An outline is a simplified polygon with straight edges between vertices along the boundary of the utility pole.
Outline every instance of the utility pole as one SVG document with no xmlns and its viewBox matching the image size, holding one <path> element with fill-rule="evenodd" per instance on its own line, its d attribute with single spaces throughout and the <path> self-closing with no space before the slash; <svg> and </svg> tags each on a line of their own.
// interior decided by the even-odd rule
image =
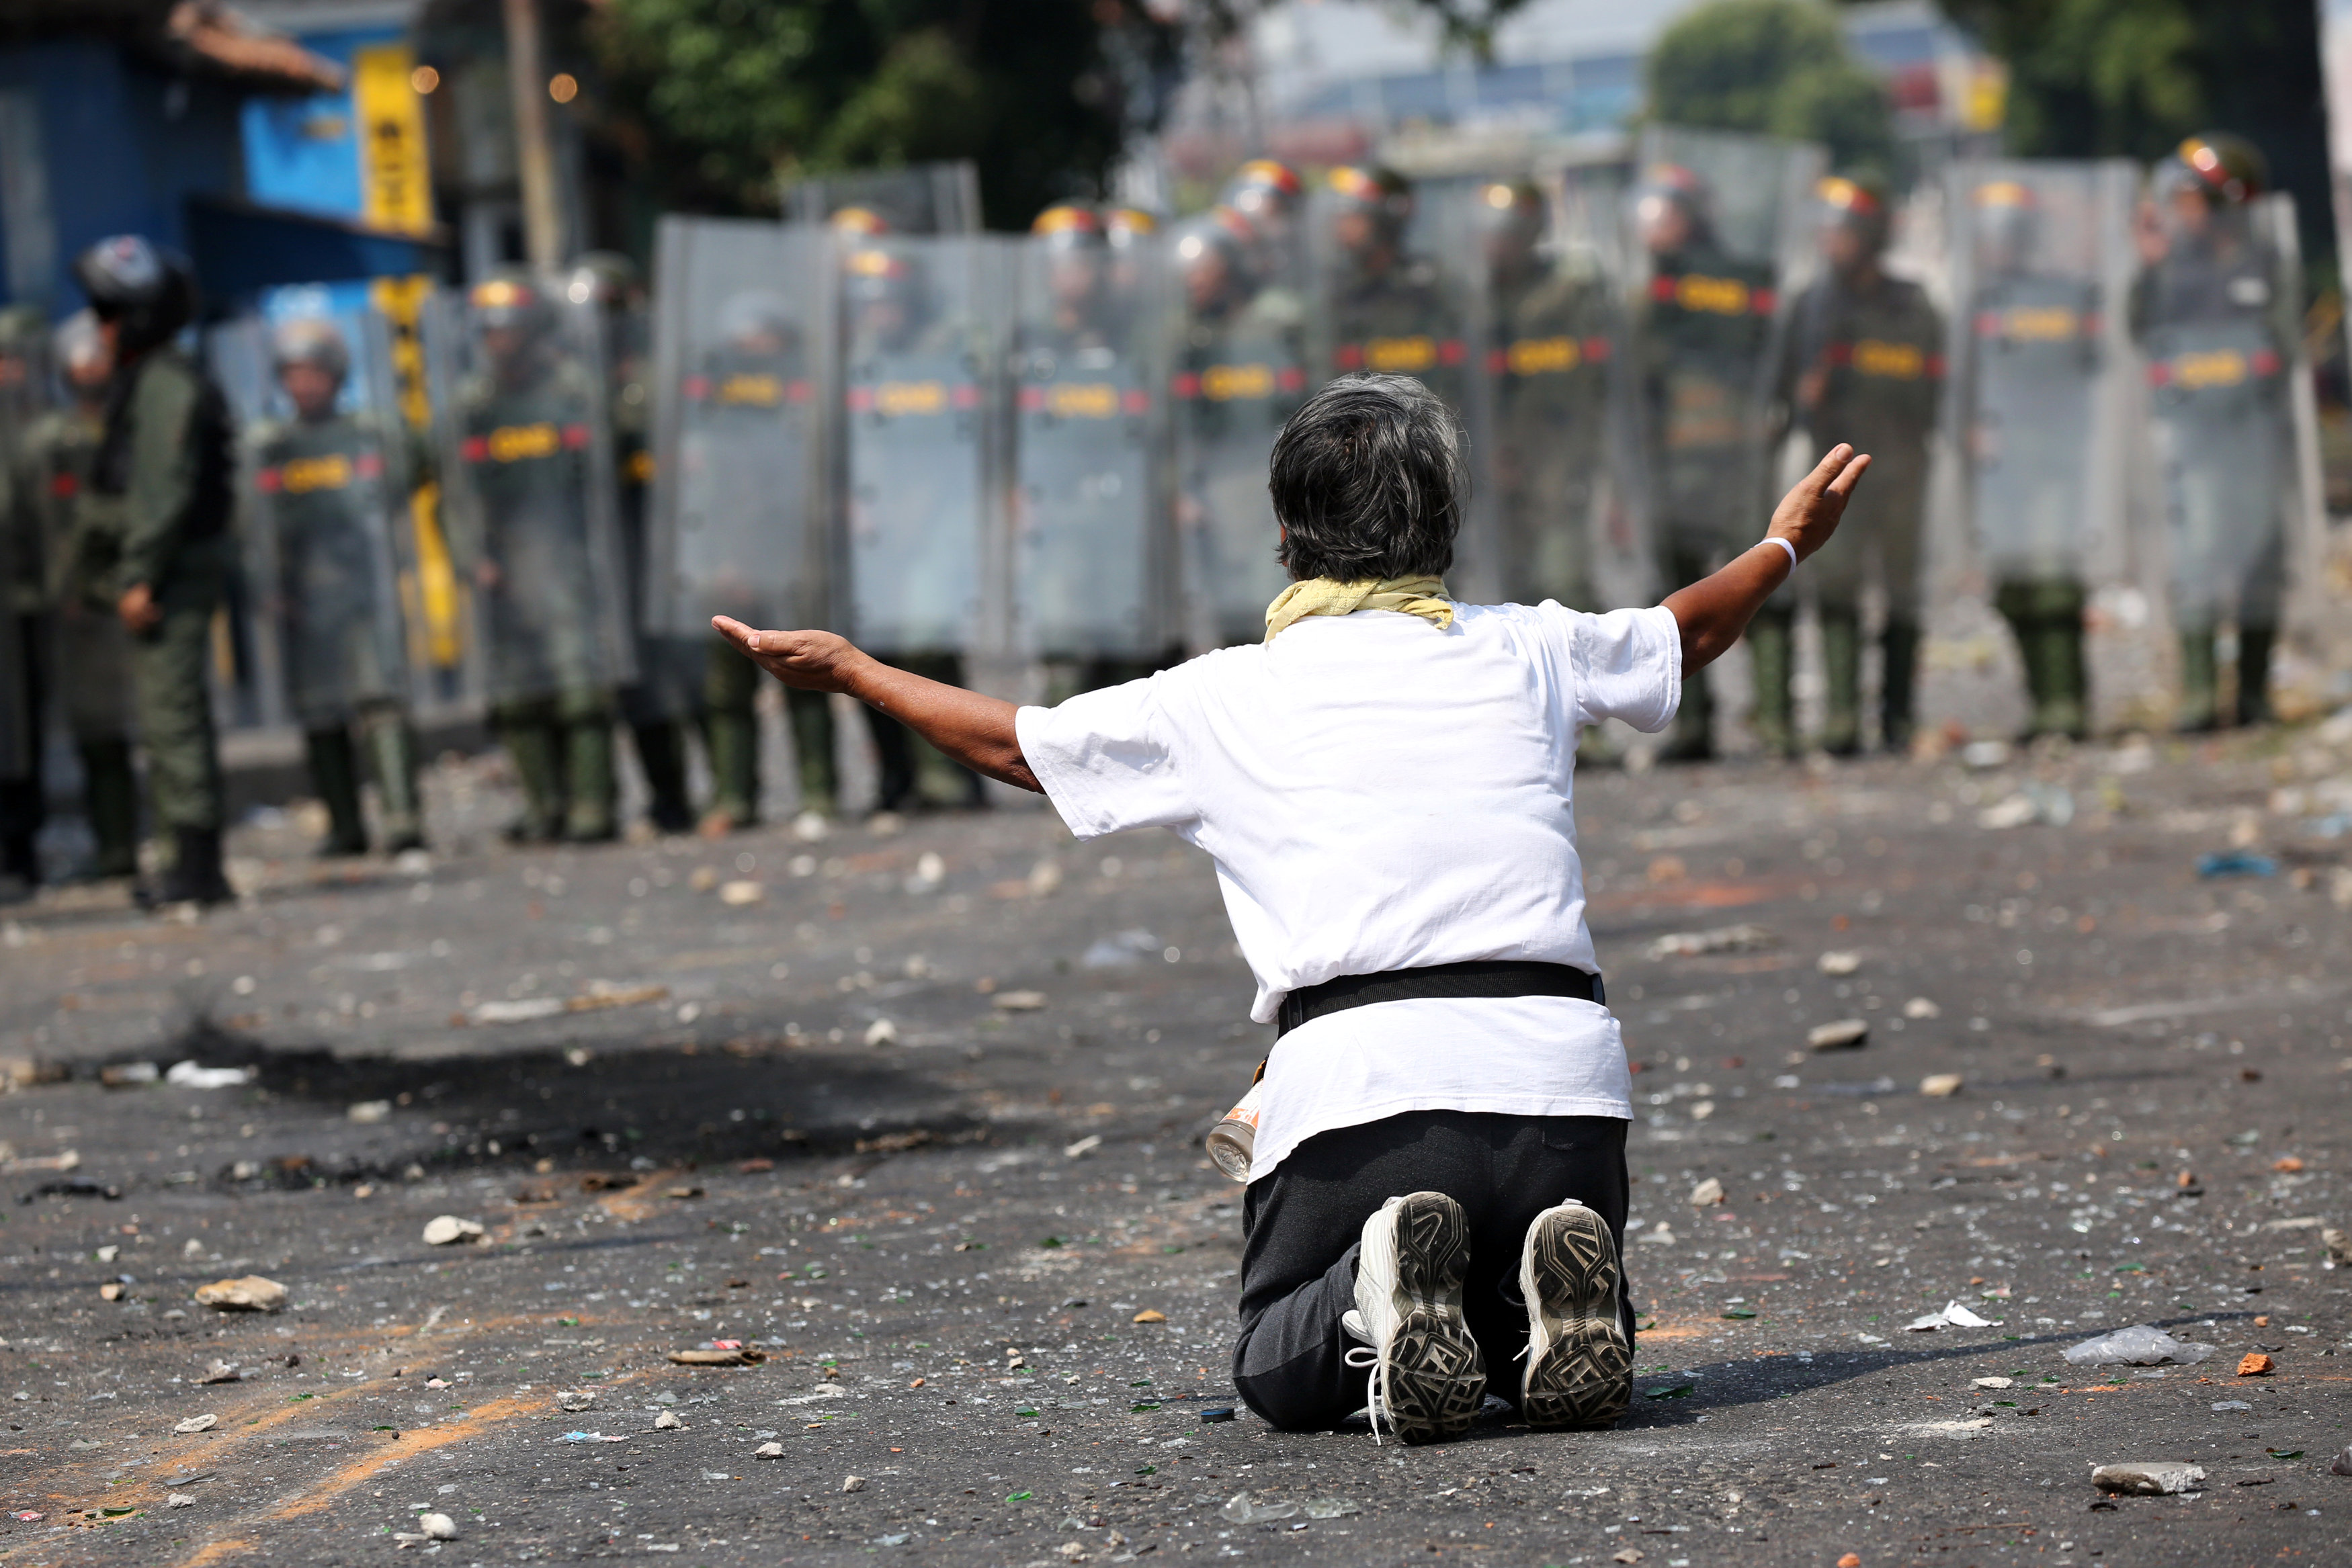
<svg viewBox="0 0 2352 1568">
<path fill-rule="evenodd" d="M 565 246 L 556 185 L 549 116 L 549 94 L 543 62 L 537 0 L 503 0 L 507 47 L 528 260 L 535 271 L 551 272 L 562 266 Z"/>
</svg>

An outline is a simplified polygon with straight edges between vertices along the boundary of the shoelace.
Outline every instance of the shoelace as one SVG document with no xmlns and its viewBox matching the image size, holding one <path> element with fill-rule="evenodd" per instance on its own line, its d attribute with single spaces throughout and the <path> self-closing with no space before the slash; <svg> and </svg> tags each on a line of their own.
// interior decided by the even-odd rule
<svg viewBox="0 0 2352 1568">
<path fill-rule="evenodd" d="M 1376 1346 L 1359 1344 L 1343 1351 L 1343 1364 L 1350 1368 L 1369 1368 L 1370 1375 L 1368 1383 L 1367 1413 L 1377 1448 L 1381 1445 L 1381 1427 L 1386 1416 L 1384 1385 L 1384 1361 Z M 1391 1420 L 1389 1427 L 1395 1429 Z"/>
</svg>

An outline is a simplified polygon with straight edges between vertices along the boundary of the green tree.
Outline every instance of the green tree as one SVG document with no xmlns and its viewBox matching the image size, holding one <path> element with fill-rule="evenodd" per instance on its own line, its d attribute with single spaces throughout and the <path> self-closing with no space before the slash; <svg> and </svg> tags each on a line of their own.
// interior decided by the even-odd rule
<svg viewBox="0 0 2352 1568">
<path fill-rule="evenodd" d="M 1130 0 L 1028 0 L 1017 6 L 976 0 L 608 0 L 593 28 L 614 123 L 666 207 L 729 212 L 774 211 L 781 182 L 798 175 L 964 157 L 978 162 L 985 216 L 992 226 L 1020 226 L 1049 202 L 1098 192 L 1138 108 L 1146 110 L 1174 60 L 1175 34 Z"/>
<path fill-rule="evenodd" d="M 1646 63 L 1647 116 L 1658 121 L 1702 128 L 1743 131 L 1822 142 L 1842 170 L 1893 174 L 1896 149 L 1885 85 L 1849 50 L 1836 14 L 1815 0 L 1713 0 L 1682 16 L 1664 32 Z"/>
</svg>

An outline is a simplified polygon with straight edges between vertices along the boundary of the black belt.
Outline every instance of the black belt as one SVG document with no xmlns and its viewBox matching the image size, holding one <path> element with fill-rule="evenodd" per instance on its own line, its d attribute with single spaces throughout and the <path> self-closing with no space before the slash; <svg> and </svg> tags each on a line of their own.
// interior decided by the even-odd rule
<svg viewBox="0 0 2352 1568">
<path fill-rule="evenodd" d="M 1539 961 L 1474 960 L 1364 975 L 1343 976 L 1289 992 L 1280 1006 L 1277 1020 L 1278 1037 L 1315 1019 L 1355 1008 L 1387 1001 L 1420 998 L 1496 998 L 1531 996 L 1565 997 L 1605 1005 L 1605 990 L 1600 975 L 1571 966 Z"/>
</svg>

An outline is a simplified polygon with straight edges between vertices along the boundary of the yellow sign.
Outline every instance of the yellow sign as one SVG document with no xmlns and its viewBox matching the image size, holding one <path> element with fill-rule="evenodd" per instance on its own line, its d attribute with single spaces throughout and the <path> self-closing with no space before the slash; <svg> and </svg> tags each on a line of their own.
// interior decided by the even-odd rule
<svg viewBox="0 0 2352 1568">
<path fill-rule="evenodd" d="M 1078 383 L 1056 382 L 1048 389 L 1047 408 L 1054 415 L 1066 418 L 1102 419 L 1114 417 L 1118 413 L 1119 399 L 1118 387 L 1108 383 Z"/>
<path fill-rule="evenodd" d="M 2014 308 L 2004 314 L 2004 335 L 2014 341 L 2057 341 L 2072 340 L 2079 335 L 2079 318 L 2075 312 L 2063 307 Z"/>
<path fill-rule="evenodd" d="M 1391 373 L 1412 373 L 1428 370 L 1437 363 L 1437 350 L 1434 340 L 1425 335 L 1403 338 L 1370 340 L 1365 346 L 1365 359 L 1368 368 L 1377 371 Z"/>
<path fill-rule="evenodd" d="M 1750 304 L 1750 288 L 1739 279 L 1689 274 L 1675 279 L 1675 300 L 1685 309 L 1727 315 L 1748 314 Z"/>
<path fill-rule="evenodd" d="M 339 453 L 312 457 L 289 460 L 281 468 L 281 480 L 286 493 L 299 495 L 317 490 L 341 489 L 349 486 L 352 478 L 352 466 L 347 456 Z"/>
<path fill-rule="evenodd" d="M 530 424 L 493 428 L 487 439 L 488 453 L 492 460 L 502 464 L 552 456 L 562 449 L 562 436 L 556 425 L 549 421 Z"/>
<path fill-rule="evenodd" d="M 1852 363 L 1855 371 L 1863 375 L 1901 380 L 1917 380 L 1926 372 L 1926 354 L 1916 346 L 1874 340 L 1860 340 L 1853 344 Z"/>
<path fill-rule="evenodd" d="M 412 49 L 400 43 L 359 47 L 352 56 L 352 97 L 362 131 L 360 142 L 363 214 L 370 222 L 390 228 L 420 233 L 433 225 L 431 182 L 421 103 L 411 81 L 415 62 Z"/>
<path fill-rule="evenodd" d="M 1209 366 L 1202 374 L 1202 395 L 1212 401 L 1227 401 L 1238 399 L 1258 400 L 1271 397 L 1275 388 L 1275 378 L 1271 367 L 1263 364 L 1221 365 Z"/>
<path fill-rule="evenodd" d="M 876 389 L 876 409 L 884 415 L 932 414 L 944 412 L 947 402 L 946 385 L 937 381 L 909 382 L 883 382 Z"/>
<path fill-rule="evenodd" d="M 2171 361 L 2172 378 L 2180 387 L 2189 390 L 2236 385 L 2246 380 L 2249 367 L 2245 356 L 2231 349 L 2179 355 Z"/>
<path fill-rule="evenodd" d="M 455 569 L 437 519 L 437 486 L 430 482 L 420 485 L 409 499 L 415 570 L 403 572 L 402 597 L 413 634 L 421 638 L 421 659 L 437 668 L 453 670 L 462 660 L 459 624 L 463 612 Z M 389 329 L 391 363 L 401 415 L 417 431 L 430 427 L 430 411 L 418 326 L 424 300 L 433 289 L 431 277 L 379 277 L 371 286 L 372 301 Z"/>
<path fill-rule="evenodd" d="M 783 402 L 784 389 L 781 379 L 772 374 L 744 372 L 729 376 L 719 387 L 718 401 L 726 404 L 773 407 Z"/>
<path fill-rule="evenodd" d="M 1517 340 L 1510 344 L 1507 357 L 1509 372 L 1519 375 L 1573 371 L 1582 361 L 1580 343 L 1573 338 L 1556 337 L 1547 339 Z"/>
</svg>

